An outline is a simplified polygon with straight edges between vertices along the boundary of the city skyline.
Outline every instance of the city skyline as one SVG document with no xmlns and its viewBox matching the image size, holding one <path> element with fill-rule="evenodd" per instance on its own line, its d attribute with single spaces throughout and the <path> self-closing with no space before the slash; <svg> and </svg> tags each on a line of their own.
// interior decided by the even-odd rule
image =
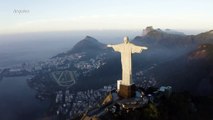
<svg viewBox="0 0 213 120">
<path fill-rule="evenodd" d="M 20 33 L 37 32 L 60 31 L 70 31 L 93 30 L 140 30 L 145 27 L 151 25 L 156 28 L 160 28 L 164 29 L 169 28 L 179 30 L 197 30 L 204 31 L 211 30 L 213 27 L 212 20 L 213 22 L 213 14 L 210 12 L 213 11 L 213 1 L 208 0 L 200 1 L 202 0 L 194 1 L 190 0 L 186 1 L 182 0 L 177 1 L 171 1 L 167 0 L 163 1 L 151 0 L 153 1 L 137 0 L 113 0 L 107 0 L 97 1 L 99 0 L 85 1 L 81 0 L 77 1 L 70 0 L 72 1 L 65 0 L 61 1 L 51 0 L 53 1 L 48 0 L 26 1 L 25 0 L 17 1 L 7 0 L 9 1 L 1 1 L 0 8 L 0 20 L 1 18 L 0 27 L 1 25 L 0 32 L 2 34 Z"/>
</svg>

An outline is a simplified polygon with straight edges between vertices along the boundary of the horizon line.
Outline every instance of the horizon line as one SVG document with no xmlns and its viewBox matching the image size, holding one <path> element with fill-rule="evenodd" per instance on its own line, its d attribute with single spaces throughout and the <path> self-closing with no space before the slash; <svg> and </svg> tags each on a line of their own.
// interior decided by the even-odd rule
<svg viewBox="0 0 213 120">
<path fill-rule="evenodd" d="M 113 31 L 130 31 L 139 32 L 143 33 L 142 32 L 145 28 L 141 29 L 86 29 L 78 30 L 80 29 L 72 30 L 56 30 L 48 31 L 50 30 L 44 31 L 33 31 L 25 32 L 27 31 L 23 32 L 10 32 L 0 33 L 0 36 L 4 36 L 17 35 L 32 34 L 36 34 L 51 33 L 58 33 L 73 32 L 99 32 L 110 31 L 108 32 Z M 211 29 L 179 29 L 165 28 L 161 29 L 163 28 L 154 28 L 155 30 L 158 29 L 165 31 L 167 29 L 173 30 L 177 32 L 181 32 L 185 34 L 186 35 L 196 35 L 198 34 L 207 32 L 213 30 L 213 28 Z"/>
</svg>

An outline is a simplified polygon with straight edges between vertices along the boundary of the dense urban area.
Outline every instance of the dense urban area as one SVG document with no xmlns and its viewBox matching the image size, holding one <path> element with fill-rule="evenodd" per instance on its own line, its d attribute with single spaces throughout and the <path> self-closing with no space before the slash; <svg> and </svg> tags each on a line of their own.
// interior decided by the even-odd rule
<svg viewBox="0 0 213 120">
<path fill-rule="evenodd" d="M 51 108 L 50 112 L 60 118 L 72 119 L 84 113 L 88 110 L 93 108 L 98 105 L 99 102 L 104 99 L 108 92 L 115 89 L 115 84 L 106 86 L 102 88 L 94 90 L 95 89 L 91 89 L 84 91 L 72 91 L 70 88 L 75 84 L 77 80 L 79 75 L 87 77 L 93 70 L 99 69 L 102 66 L 106 64 L 105 59 L 105 53 L 97 55 L 94 59 L 92 58 L 88 60 L 81 59 L 86 55 L 83 53 L 77 53 L 68 56 L 60 57 L 55 57 L 46 61 L 35 63 L 25 63 L 8 68 L 0 69 L 0 78 L 7 77 L 23 76 L 28 75 L 32 75 L 32 77 L 28 79 L 29 86 L 37 91 L 36 97 L 40 100 L 51 100 Z M 142 87 L 146 87 L 155 86 L 156 82 L 154 77 L 147 77 L 143 76 L 143 71 L 139 71 L 134 74 L 135 78 L 135 82 Z M 45 76 L 50 75 L 51 82 L 47 82 L 47 77 L 41 76 L 45 74 Z M 152 65 L 149 69 L 153 69 Z M 146 79 L 143 81 L 139 80 L 141 79 Z"/>
</svg>

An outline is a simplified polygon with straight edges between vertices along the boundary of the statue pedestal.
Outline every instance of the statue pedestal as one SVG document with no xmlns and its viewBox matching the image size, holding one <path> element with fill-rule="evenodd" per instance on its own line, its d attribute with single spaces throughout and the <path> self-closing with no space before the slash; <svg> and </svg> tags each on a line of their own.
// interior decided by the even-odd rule
<svg viewBox="0 0 213 120">
<path fill-rule="evenodd" d="M 135 91 L 136 89 L 135 84 L 129 85 L 124 85 L 120 84 L 120 88 L 118 92 L 118 95 L 121 97 L 126 98 L 130 98 L 135 96 Z"/>
</svg>

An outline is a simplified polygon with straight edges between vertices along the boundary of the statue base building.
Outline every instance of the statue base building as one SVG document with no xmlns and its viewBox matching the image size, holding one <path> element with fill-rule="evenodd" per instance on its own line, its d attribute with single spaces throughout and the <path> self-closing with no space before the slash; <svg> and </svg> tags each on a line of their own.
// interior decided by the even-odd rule
<svg viewBox="0 0 213 120">
<path fill-rule="evenodd" d="M 118 92 L 118 95 L 123 98 L 130 98 L 135 96 L 136 87 L 135 84 L 129 85 L 124 85 L 120 84 L 120 88 Z"/>
</svg>

